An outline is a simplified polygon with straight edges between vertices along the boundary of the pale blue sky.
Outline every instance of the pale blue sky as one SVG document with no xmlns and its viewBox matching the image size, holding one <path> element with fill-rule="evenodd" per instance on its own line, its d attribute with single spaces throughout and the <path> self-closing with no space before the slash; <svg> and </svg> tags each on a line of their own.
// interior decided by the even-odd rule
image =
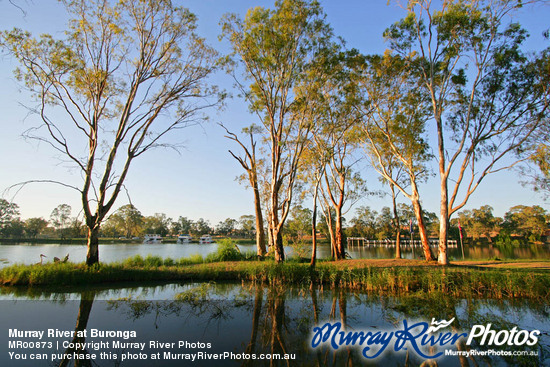
<svg viewBox="0 0 550 367">
<path fill-rule="evenodd" d="M 170 150 L 153 151 L 133 163 L 126 183 L 134 204 L 145 215 L 162 212 L 175 219 L 181 215 L 195 220 L 201 217 L 209 220 L 214 225 L 228 217 L 234 218 L 253 213 L 252 193 L 234 180 L 241 172 L 241 166 L 227 153 L 227 149 L 237 149 L 224 136 L 216 122 L 222 122 L 235 131 L 255 121 L 254 116 L 249 115 L 243 101 L 235 98 L 228 101 L 225 111 L 211 113 L 210 123 L 178 131 L 171 139 L 184 142 L 186 147 L 178 154 Z M 56 158 L 49 147 L 24 140 L 20 134 L 37 121 L 35 116 L 27 116 L 27 110 L 21 105 L 29 105 L 29 96 L 21 90 L 12 75 L 16 63 L 4 54 L 0 60 L 0 178 L 0 191 L 16 183 L 33 179 L 62 179 L 80 182 Z M 349 47 L 357 48 L 365 53 L 378 53 L 386 49 L 381 34 L 385 28 L 403 16 L 403 11 L 394 4 L 388 6 L 386 0 L 326 0 L 321 2 L 335 33 L 345 39 Z M 0 1 L 0 29 L 9 29 L 16 26 L 36 33 L 62 34 L 66 19 L 58 1 L 52 0 L 17 2 L 26 11 L 26 15 L 6 1 Z M 502 215 L 509 207 L 520 204 L 550 206 L 529 188 L 521 187 L 516 172 L 503 172 L 488 178 L 470 200 L 469 208 L 487 204 L 494 206 L 496 215 Z M 243 15 L 250 6 L 272 6 L 272 1 L 244 0 L 194 0 L 175 2 L 185 6 L 198 15 L 199 34 L 207 38 L 210 44 L 222 52 L 227 51 L 227 45 L 218 41 L 220 16 L 229 11 Z M 22 189 L 13 200 L 20 206 L 22 218 L 38 216 L 48 218 L 53 208 L 62 203 L 69 203 L 73 208 L 73 215 L 77 214 L 80 201 L 76 192 L 49 184 L 35 184 Z M 550 11 L 548 5 L 522 11 L 520 19 L 532 36 L 527 45 L 531 49 L 541 48 L 542 30 L 549 28 Z M 425 209 L 438 213 L 439 201 L 437 177 L 420 187 Z M 357 205 L 368 205 L 377 210 L 390 204 L 389 199 L 371 198 L 360 201 Z M 381 189 L 377 176 L 372 170 L 364 169 L 363 175 L 370 189 Z M 226 75 L 218 75 L 217 82 L 227 89 L 231 89 L 231 81 Z M 122 195 L 115 207 L 127 204 L 126 198 Z M 351 219 L 353 212 L 346 216 Z"/>
</svg>

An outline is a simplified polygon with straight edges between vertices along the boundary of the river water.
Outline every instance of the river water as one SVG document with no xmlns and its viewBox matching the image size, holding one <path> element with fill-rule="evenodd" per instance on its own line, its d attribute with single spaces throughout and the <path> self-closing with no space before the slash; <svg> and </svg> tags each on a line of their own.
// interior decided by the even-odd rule
<svg viewBox="0 0 550 367">
<path fill-rule="evenodd" d="M 138 255 L 145 256 L 149 255 L 175 259 L 199 254 L 204 257 L 217 249 L 217 243 L 205 244 L 188 243 L 190 244 L 112 244 L 99 246 L 100 261 L 105 263 L 120 261 Z M 46 255 L 43 262 L 52 262 L 54 257 L 63 258 L 69 253 L 69 260 L 75 262 L 83 262 L 86 257 L 86 245 L 46 244 L 34 244 L 26 243 L 14 244 L 0 243 L 0 268 L 17 263 L 32 264 L 40 262 L 40 254 Z M 474 260 L 495 258 L 506 259 L 550 259 L 550 249 L 547 245 L 529 246 L 525 245 L 514 247 L 478 246 L 472 247 L 464 246 L 465 258 Z M 377 246 L 352 246 L 347 249 L 349 256 L 354 259 L 365 258 L 394 258 L 395 247 L 379 245 Z M 310 256 L 310 246 L 300 247 L 286 247 L 285 252 L 291 256 L 299 252 L 304 256 Z M 421 248 L 402 247 L 402 258 L 411 258 L 420 256 Z M 330 258 L 330 249 L 328 245 L 320 245 L 317 254 L 319 258 Z M 462 259 L 461 249 L 456 247 L 448 250 L 451 259 Z M 256 253 L 255 245 L 238 245 L 241 252 L 247 252 Z"/>
<path fill-rule="evenodd" d="M 550 362 L 550 331 L 549 306 L 517 300 L 455 299 L 446 295 L 424 295 L 393 297 L 318 288 L 272 287 L 249 284 L 186 283 L 127 287 L 71 289 L 64 292 L 32 289 L 2 289 L 0 323 L 4 329 L 0 335 L 0 366 L 276 366 L 418 366 L 440 352 L 444 355 L 436 359 L 438 366 L 548 366 Z M 431 323 L 432 319 L 452 321 L 450 325 L 434 334 L 446 333 L 450 335 L 469 334 L 477 324 L 505 334 L 515 329 L 517 333 L 539 330 L 535 346 L 481 346 L 481 337 L 473 339 L 471 345 L 464 345 L 468 338 L 462 335 L 456 343 L 414 348 L 413 341 L 401 346 L 396 331 L 405 330 L 413 323 Z M 340 345 L 335 338 L 336 348 L 330 346 L 332 338 L 314 348 L 314 328 L 328 323 L 333 326 L 343 325 L 347 332 L 364 332 L 374 336 L 359 346 Z M 41 339 L 36 336 L 17 337 L 8 330 L 46 332 Z M 469 357 L 445 356 L 445 351 L 469 351 L 477 354 Z M 531 353 L 535 356 L 497 356 L 498 353 Z M 70 343 L 82 343 L 83 349 L 73 350 Z M 37 342 L 46 343 L 37 345 L 23 347 L 23 342 Z M 260 359 L 276 355 L 289 360 Z M 410 335 L 420 334 L 419 329 L 409 329 Z M 195 358 L 194 362 L 173 358 Z M 385 345 L 385 349 L 377 356 L 372 358 Z M 483 357 L 478 353 L 493 353 Z M 93 363 L 85 359 L 94 356 Z M 76 365 L 73 358 L 80 358 Z M 40 357 L 47 360 L 30 359 Z"/>
<path fill-rule="evenodd" d="M 0 288 L 0 323 L 3 327 L 0 336 L 0 366 L 266 366 L 418 366 L 427 361 L 434 365 L 430 355 L 444 354 L 436 360 L 438 366 L 550 366 L 550 306 L 546 303 L 519 300 L 457 299 L 445 294 L 418 294 L 395 297 L 320 288 L 274 287 L 244 283 L 193 283 L 118 285 L 66 289 L 18 288 Z M 132 244 L 100 245 L 101 262 L 120 261 L 136 255 L 178 258 L 199 254 L 205 256 L 217 249 L 215 244 Z M 46 255 L 46 263 L 69 254 L 71 261 L 84 261 L 87 247 L 79 245 L 40 244 L 0 245 L 1 266 L 17 263 L 37 263 L 40 254 Z M 540 246 L 503 248 L 487 247 L 465 248 L 466 258 L 548 258 L 548 248 Z M 314 348 L 315 334 L 313 329 L 324 325 L 337 326 L 356 335 L 371 335 L 359 346 L 341 345 L 331 336 Z M 412 344 L 420 342 L 412 336 L 420 335 L 421 329 L 441 320 L 452 321 L 449 327 L 440 330 L 437 335 L 461 336 L 456 341 L 415 348 Z M 351 258 L 393 258 L 394 247 L 358 247 L 348 248 Z M 480 336 L 466 346 L 467 337 L 480 327 L 512 340 L 503 340 L 505 345 L 482 345 Z M 535 345 L 514 346 L 513 335 L 527 335 L 537 330 Z M 255 245 L 239 245 L 240 252 L 255 252 Z M 318 257 L 329 257 L 328 246 L 320 246 Z M 450 257 L 461 258 L 461 249 L 450 249 Z M 404 257 L 413 258 L 413 248 L 403 248 Z M 290 246 L 286 251 L 290 254 L 308 250 Z M 404 344 L 396 335 L 410 335 L 412 340 Z M 478 353 L 459 357 L 459 352 Z M 274 355 L 290 359 L 274 360 Z M 417 322 L 417 329 L 406 329 Z M 372 358 L 381 348 L 385 351 Z M 195 358 L 194 362 L 180 358 Z"/>
</svg>

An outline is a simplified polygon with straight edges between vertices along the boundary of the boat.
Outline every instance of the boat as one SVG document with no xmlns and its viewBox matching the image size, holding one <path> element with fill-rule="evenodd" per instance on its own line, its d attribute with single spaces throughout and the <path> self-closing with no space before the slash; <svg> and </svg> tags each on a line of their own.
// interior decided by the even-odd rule
<svg viewBox="0 0 550 367">
<path fill-rule="evenodd" d="M 178 235 L 177 243 L 179 244 L 190 243 L 192 240 L 192 236 L 190 235 L 180 235 L 179 237 Z"/>
<path fill-rule="evenodd" d="M 207 234 L 208 235 L 204 235 L 200 237 L 200 239 L 199 243 L 205 243 L 203 244 L 212 243 L 212 238 L 211 236 Z"/>
<path fill-rule="evenodd" d="M 157 234 L 145 234 L 143 243 L 145 244 L 149 244 L 162 243 L 162 236 L 161 236 Z"/>
</svg>

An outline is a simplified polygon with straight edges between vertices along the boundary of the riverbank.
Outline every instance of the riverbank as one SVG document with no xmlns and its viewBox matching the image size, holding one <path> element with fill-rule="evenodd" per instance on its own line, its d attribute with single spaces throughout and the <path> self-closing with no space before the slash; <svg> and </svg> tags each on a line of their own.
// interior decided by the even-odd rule
<svg viewBox="0 0 550 367">
<path fill-rule="evenodd" d="M 200 282 L 205 281 L 259 282 L 275 285 L 293 284 L 308 287 L 313 284 L 334 288 L 338 287 L 384 294 L 400 294 L 441 292 L 456 297 L 513 298 L 526 298 L 548 302 L 550 298 L 550 261 L 536 261 L 538 267 L 520 267 L 514 262 L 507 267 L 500 262 L 471 262 L 465 261 L 445 267 L 419 260 L 371 259 L 367 260 L 325 261 L 319 263 L 315 269 L 310 269 L 309 264 L 291 261 L 281 264 L 270 261 L 232 261 L 207 263 L 179 262 L 170 259 L 146 258 L 140 261 L 130 260 L 123 263 L 105 264 L 88 267 L 84 264 L 62 263 L 50 263 L 43 265 L 14 265 L 0 270 L 0 284 L 5 286 L 58 287 L 126 282 L 138 282 L 161 281 L 165 282 L 184 281 Z M 487 268 L 492 263 L 495 267 Z"/>
</svg>

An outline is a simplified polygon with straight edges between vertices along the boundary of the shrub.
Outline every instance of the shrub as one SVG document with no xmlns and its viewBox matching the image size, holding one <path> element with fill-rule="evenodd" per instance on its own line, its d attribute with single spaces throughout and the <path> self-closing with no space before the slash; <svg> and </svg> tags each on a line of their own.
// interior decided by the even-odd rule
<svg viewBox="0 0 550 367">
<path fill-rule="evenodd" d="M 217 251 L 206 256 L 206 262 L 211 262 L 232 261 L 241 260 L 243 257 L 235 242 L 230 239 L 222 239 L 218 241 L 218 246 Z"/>
</svg>

